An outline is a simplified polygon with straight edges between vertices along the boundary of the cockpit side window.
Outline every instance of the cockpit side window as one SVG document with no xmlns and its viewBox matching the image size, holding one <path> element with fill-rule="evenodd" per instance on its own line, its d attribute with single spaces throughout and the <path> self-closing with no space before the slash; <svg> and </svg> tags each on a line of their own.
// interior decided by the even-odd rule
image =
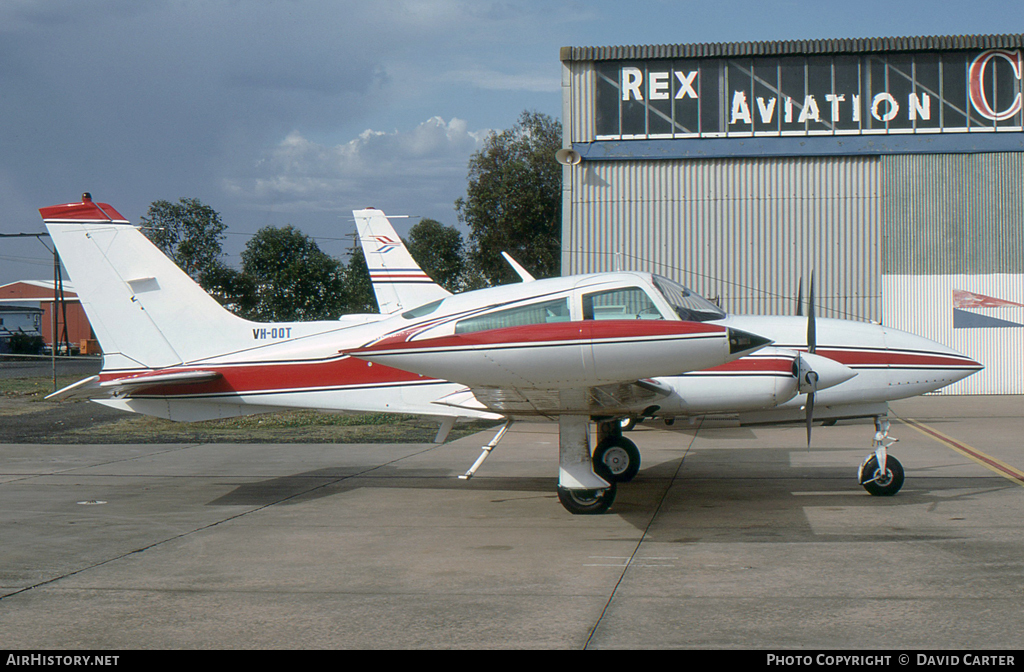
<svg viewBox="0 0 1024 672">
<path fill-rule="evenodd" d="M 557 322 L 570 322 L 570 313 L 567 298 L 560 299 L 511 308 L 468 318 L 458 321 L 455 326 L 455 333 L 460 334 L 499 328 Z"/>
<path fill-rule="evenodd" d="M 727 316 L 722 310 L 696 293 L 677 283 L 661 276 L 655 275 L 653 281 L 655 285 L 682 320 L 703 322 L 723 319 Z"/>
<path fill-rule="evenodd" d="M 583 317 L 587 320 L 614 320 L 647 319 L 659 320 L 664 318 L 650 297 L 640 287 L 629 287 L 600 292 L 584 294 L 582 298 L 583 304 Z"/>
</svg>

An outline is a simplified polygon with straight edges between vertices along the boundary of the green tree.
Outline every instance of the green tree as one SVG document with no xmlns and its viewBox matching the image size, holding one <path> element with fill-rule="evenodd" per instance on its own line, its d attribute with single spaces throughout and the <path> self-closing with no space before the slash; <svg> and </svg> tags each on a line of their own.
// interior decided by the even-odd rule
<svg viewBox="0 0 1024 672">
<path fill-rule="evenodd" d="M 251 303 L 246 313 L 247 318 L 262 321 L 294 321 L 335 319 L 345 312 L 345 295 L 344 272 L 339 261 L 321 251 L 315 241 L 290 226 L 279 228 L 268 226 L 259 230 L 247 244 L 241 255 L 242 263 L 241 273 L 251 285 Z"/>
<path fill-rule="evenodd" d="M 349 250 L 350 254 L 349 261 L 344 270 L 344 297 L 345 313 L 378 313 L 379 309 L 372 286 L 364 254 L 361 247 L 357 244 Z"/>
<path fill-rule="evenodd" d="M 147 213 L 140 220 L 145 235 L 151 240 L 186 273 L 206 289 L 210 276 L 223 276 L 225 267 L 221 259 L 225 225 L 216 211 L 194 198 L 180 198 L 177 203 L 161 200 L 152 202 Z"/>
<path fill-rule="evenodd" d="M 559 121 L 541 113 L 524 111 L 511 129 L 489 135 L 482 149 L 471 157 L 469 164 L 467 196 L 455 201 L 459 220 L 469 226 L 471 247 L 469 257 L 486 280 L 492 284 L 511 281 L 517 277 L 501 256 L 502 251 L 509 253 L 536 277 L 550 277 L 560 274 L 561 210 L 561 167 L 553 157 L 562 144 L 562 129 Z"/>
<path fill-rule="evenodd" d="M 468 264 L 465 255 L 465 247 L 462 235 L 456 228 L 444 225 L 434 219 L 424 218 L 409 230 L 407 246 L 411 255 L 432 279 L 446 289 L 454 293 L 466 289 Z"/>
<path fill-rule="evenodd" d="M 255 288 L 251 278 L 243 273 L 222 263 L 218 262 L 215 266 L 204 273 L 202 285 L 206 291 L 228 310 L 236 314 L 244 316 L 251 314 L 255 307 Z"/>
</svg>

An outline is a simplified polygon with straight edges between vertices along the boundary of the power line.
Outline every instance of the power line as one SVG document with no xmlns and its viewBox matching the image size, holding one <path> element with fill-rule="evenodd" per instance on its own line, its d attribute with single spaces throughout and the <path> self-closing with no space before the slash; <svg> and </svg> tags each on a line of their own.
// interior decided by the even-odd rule
<svg viewBox="0 0 1024 672">
<path fill-rule="evenodd" d="M 17 257 L 4 255 L 0 255 L 0 260 L 22 263 L 47 266 L 53 264 L 50 260 L 28 257 Z"/>
</svg>

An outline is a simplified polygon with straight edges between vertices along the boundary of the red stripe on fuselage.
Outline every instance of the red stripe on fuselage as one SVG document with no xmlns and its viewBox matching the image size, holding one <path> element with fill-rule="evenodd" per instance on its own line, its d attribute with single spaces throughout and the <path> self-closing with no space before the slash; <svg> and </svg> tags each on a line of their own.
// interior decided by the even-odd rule
<svg viewBox="0 0 1024 672">
<path fill-rule="evenodd" d="M 936 353 L 879 350 L 860 350 L 832 349 L 818 347 L 815 353 L 852 368 L 881 367 L 899 368 L 903 367 L 936 368 L 981 368 L 980 364 L 969 358 Z M 699 375 L 703 373 L 756 374 L 775 373 L 792 375 L 793 358 L 747 356 L 700 372 L 693 372 L 683 375 Z"/>
<path fill-rule="evenodd" d="M 898 351 L 890 350 L 849 350 L 824 348 L 818 347 L 815 353 L 850 367 L 867 366 L 912 367 L 935 367 L 980 368 L 980 364 L 966 357 L 959 357 L 936 353 Z"/>
<path fill-rule="evenodd" d="M 789 375 L 793 374 L 793 358 L 767 357 L 744 357 L 715 367 L 692 373 L 694 375 L 705 373 L 749 373 L 754 374 L 777 373 Z"/>
<path fill-rule="evenodd" d="M 157 385 L 139 388 L 133 391 L 132 395 L 152 395 L 167 396 L 213 394 L 239 394 L 280 390 L 284 391 L 355 386 L 381 385 L 432 380 L 423 376 L 379 364 L 375 364 L 352 358 L 343 358 L 313 362 L 248 364 L 231 366 L 184 367 L 154 371 L 153 375 L 196 370 L 219 372 L 223 377 L 214 381 L 189 384 Z M 136 382 L 141 376 L 136 372 L 129 374 L 100 374 L 100 382 L 115 381 L 122 378 Z"/>
<path fill-rule="evenodd" d="M 446 348 L 485 345 L 507 345 L 570 342 L 581 340 L 592 340 L 687 336 L 704 336 L 725 335 L 724 327 L 702 323 L 675 321 L 613 320 L 586 320 L 571 322 L 560 322 L 510 327 L 418 340 L 408 340 L 411 330 L 407 330 L 383 339 L 365 348 L 356 349 L 348 352 L 355 355 L 387 351 L 429 348 Z"/>
</svg>

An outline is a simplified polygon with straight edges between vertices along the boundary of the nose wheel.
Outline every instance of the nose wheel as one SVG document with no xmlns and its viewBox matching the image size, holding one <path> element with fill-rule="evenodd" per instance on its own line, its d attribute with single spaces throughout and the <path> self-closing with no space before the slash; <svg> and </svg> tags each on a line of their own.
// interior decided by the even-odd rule
<svg viewBox="0 0 1024 672">
<path fill-rule="evenodd" d="M 904 482 L 904 471 L 900 462 L 895 458 L 891 456 L 887 458 L 884 472 L 879 466 L 878 458 L 872 454 L 861 467 L 861 485 L 871 494 L 877 496 L 893 496 L 901 489 Z"/>
<path fill-rule="evenodd" d="M 903 467 L 897 459 L 887 455 L 888 448 L 898 440 L 888 436 L 889 423 L 886 418 L 880 416 L 875 419 L 876 431 L 872 444 L 874 452 L 866 458 L 860 467 L 858 478 L 859 482 L 872 496 L 892 496 L 899 492 L 903 485 L 905 476 Z"/>
</svg>

